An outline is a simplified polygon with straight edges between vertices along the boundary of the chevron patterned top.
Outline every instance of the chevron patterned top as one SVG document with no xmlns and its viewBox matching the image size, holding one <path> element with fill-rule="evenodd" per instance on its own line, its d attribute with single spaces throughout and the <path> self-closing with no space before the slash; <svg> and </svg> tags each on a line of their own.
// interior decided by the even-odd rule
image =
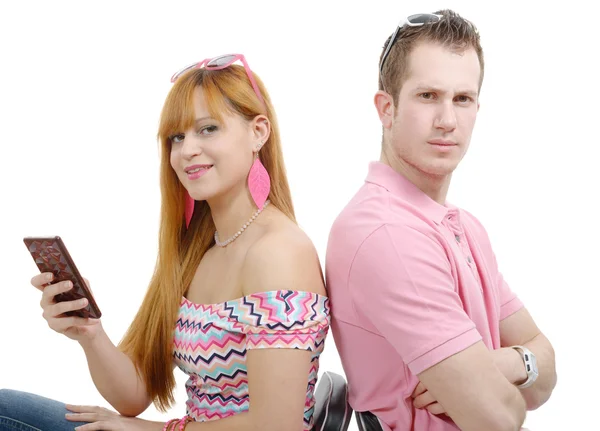
<svg viewBox="0 0 600 431">
<path fill-rule="evenodd" d="M 328 298 L 311 292 L 280 290 L 252 294 L 244 297 L 217 304 L 194 304 L 183 296 L 174 333 L 173 357 L 176 364 L 189 378 L 186 383 L 187 401 L 187 415 L 196 421 L 207 421 L 220 419 L 249 410 L 248 381 L 246 363 L 247 349 L 279 348 L 304 349 L 312 352 L 311 368 L 307 380 L 307 386 L 304 419 L 305 430 L 311 430 L 313 422 L 314 394 L 319 365 L 319 357 L 323 349 L 330 322 Z"/>
</svg>

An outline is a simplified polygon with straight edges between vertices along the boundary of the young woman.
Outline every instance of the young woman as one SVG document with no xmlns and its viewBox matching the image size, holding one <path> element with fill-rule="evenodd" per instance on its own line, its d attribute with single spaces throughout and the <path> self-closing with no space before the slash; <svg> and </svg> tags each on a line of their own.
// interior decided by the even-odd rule
<svg viewBox="0 0 600 431">
<path fill-rule="evenodd" d="M 284 166 L 276 118 L 267 92 L 241 55 L 226 55 L 192 65 L 172 77 L 174 84 L 166 100 L 160 121 L 162 205 L 157 266 L 145 299 L 118 348 L 107 337 L 99 320 L 62 316 L 66 311 L 84 308 L 87 304 L 76 301 L 55 303 L 54 296 L 71 288 L 70 282 L 52 283 L 51 274 L 38 274 L 31 283 L 43 292 L 41 304 L 49 327 L 79 342 L 86 354 L 93 380 L 100 393 L 119 413 L 96 407 L 68 405 L 27 393 L 8 390 L 0 390 L 0 429 L 53 430 L 144 430 L 186 429 L 192 431 L 311 430 L 314 394 L 320 356 L 329 325 L 329 311 L 320 264 L 313 244 L 296 223 Z M 152 422 L 135 418 L 152 403 L 163 412 L 174 403 L 175 365 L 188 375 L 186 416 L 165 423 Z M 244 67 L 232 63 L 240 60 Z"/>
</svg>

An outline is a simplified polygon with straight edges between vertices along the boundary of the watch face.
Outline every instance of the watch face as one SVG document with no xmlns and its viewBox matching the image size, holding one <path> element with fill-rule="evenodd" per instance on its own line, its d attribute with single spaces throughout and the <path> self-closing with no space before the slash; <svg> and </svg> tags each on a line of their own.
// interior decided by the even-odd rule
<svg viewBox="0 0 600 431">
<path fill-rule="evenodd" d="M 535 382 L 538 377 L 538 371 L 536 357 L 531 351 L 527 349 L 523 349 L 523 356 L 526 367 L 526 370 L 528 378 L 526 382 L 523 387 L 529 387 Z"/>
<path fill-rule="evenodd" d="M 535 355 L 530 351 L 528 350 L 524 352 L 524 355 L 527 369 L 527 373 L 533 373 L 538 374 L 537 361 Z"/>
</svg>

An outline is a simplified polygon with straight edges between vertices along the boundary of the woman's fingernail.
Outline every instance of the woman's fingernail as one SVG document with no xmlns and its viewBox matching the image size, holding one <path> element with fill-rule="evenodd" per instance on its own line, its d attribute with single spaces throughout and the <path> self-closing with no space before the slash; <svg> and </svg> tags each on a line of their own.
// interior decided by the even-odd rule
<svg viewBox="0 0 600 431">
<path fill-rule="evenodd" d="M 52 279 L 53 275 L 51 274 L 47 274 L 46 276 L 46 280 L 49 281 Z"/>
</svg>

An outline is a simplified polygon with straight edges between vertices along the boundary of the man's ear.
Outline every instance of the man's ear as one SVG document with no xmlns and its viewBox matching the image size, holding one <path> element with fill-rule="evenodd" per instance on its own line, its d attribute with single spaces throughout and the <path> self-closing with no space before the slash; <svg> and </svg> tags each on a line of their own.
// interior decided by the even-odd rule
<svg viewBox="0 0 600 431">
<path fill-rule="evenodd" d="M 395 109 L 393 101 L 392 96 L 386 92 L 380 90 L 375 94 L 374 99 L 375 106 L 379 117 L 381 122 L 384 129 L 391 129 Z"/>
</svg>

